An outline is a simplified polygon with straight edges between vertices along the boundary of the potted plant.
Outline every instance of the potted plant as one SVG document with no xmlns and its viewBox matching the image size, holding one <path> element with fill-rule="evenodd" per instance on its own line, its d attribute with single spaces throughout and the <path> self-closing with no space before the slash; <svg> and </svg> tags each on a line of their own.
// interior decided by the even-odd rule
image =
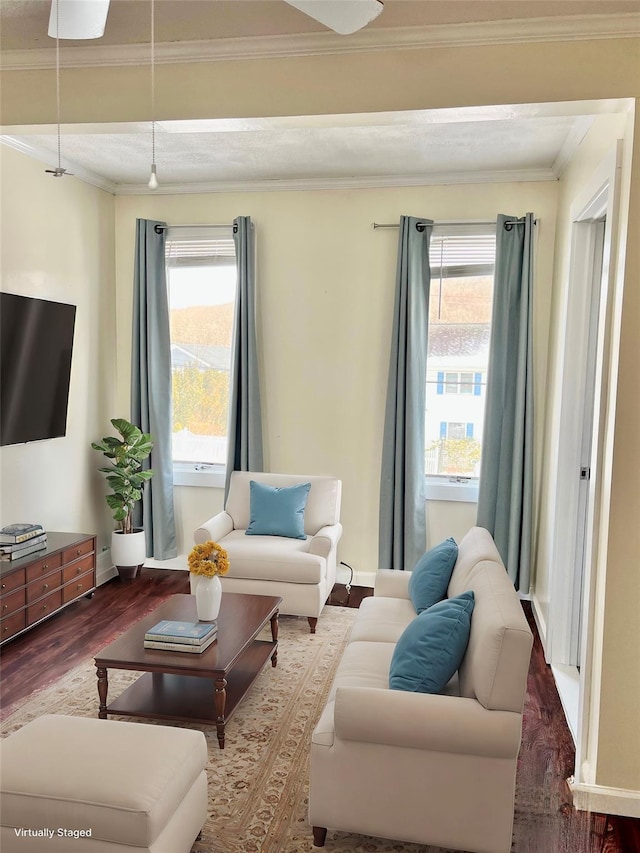
<svg viewBox="0 0 640 853">
<path fill-rule="evenodd" d="M 142 497 L 143 484 L 153 476 L 153 469 L 142 470 L 142 464 L 148 457 L 153 447 L 152 435 L 144 433 L 135 425 L 124 419 L 116 418 L 110 422 L 121 437 L 106 436 L 99 442 L 93 442 L 90 447 L 103 453 L 110 462 L 108 466 L 98 469 L 106 474 L 106 481 L 112 492 L 105 497 L 119 528 L 112 533 L 111 548 L 111 557 L 122 579 L 134 579 L 146 556 L 146 542 L 144 529 L 133 527 L 133 508 Z"/>
</svg>

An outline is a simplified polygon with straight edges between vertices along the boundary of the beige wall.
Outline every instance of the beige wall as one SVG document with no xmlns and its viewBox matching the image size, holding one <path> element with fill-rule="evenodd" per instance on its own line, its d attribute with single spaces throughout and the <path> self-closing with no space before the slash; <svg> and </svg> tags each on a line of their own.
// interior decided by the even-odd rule
<svg viewBox="0 0 640 853">
<path fill-rule="evenodd" d="M 343 480 L 343 536 L 339 555 L 360 573 L 377 569 L 379 476 L 398 235 L 396 230 L 372 230 L 372 222 L 397 222 L 401 213 L 438 219 L 495 219 L 498 212 L 520 215 L 531 209 L 539 217 L 538 258 L 540 284 L 536 292 L 538 393 L 543 401 L 555 222 L 556 183 L 536 183 L 446 186 L 424 188 L 168 196 L 117 197 L 116 204 L 117 283 L 119 311 L 119 404 L 123 412 L 128 404 L 130 310 L 136 217 L 166 220 L 170 223 L 230 223 L 236 215 L 251 215 L 256 227 L 257 243 L 259 348 L 262 385 L 266 468 L 277 471 L 334 474 Z M 438 502 L 429 513 L 429 538 L 434 544 L 443 537 L 466 532 L 475 517 L 474 505 Z M 208 516 L 190 519 L 181 511 L 181 551 L 189 550 L 193 529 Z M 201 503 L 212 504 L 218 498 L 191 499 L 180 507 L 200 508 Z"/>
<path fill-rule="evenodd" d="M 100 546 L 108 544 L 112 527 L 104 499 L 105 487 L 97 470 L 100 456 L 90 448 L 90 442 L 99 438 L 110 428 L 116 385 L 113 355 L 115 336 L 114 263 L 114 197 L 68 176 L 58 180 L 44 173 L 44 165 L 7 148 L 2 148 L 0 159 L 1 191 L 1 266 L 3 291 L 77 305 L 66 436 L 54 439 L 4 447 L 1 452 L 0 523 L 31 521 L 41 523 L 49 530 L 98 533 Z"/>
<path fill-rule="evenodd" d="M 551 102 L 599 98 L 633 97 L 639 95 L 638 39 L 628 39 L 436 48 L 329 55 L 156 66 L 156 119 L 166 119 L 323 114 L 481 105 Z M 65 51 L 61 52 L 64 122 L 140 121 L 150 119 L 149 67 L 90 68 L 64 69 Z M 3 124 L 55 123 L 55 72 L 50 69 L 3 72 L 1 115 Z"/>
</svg>

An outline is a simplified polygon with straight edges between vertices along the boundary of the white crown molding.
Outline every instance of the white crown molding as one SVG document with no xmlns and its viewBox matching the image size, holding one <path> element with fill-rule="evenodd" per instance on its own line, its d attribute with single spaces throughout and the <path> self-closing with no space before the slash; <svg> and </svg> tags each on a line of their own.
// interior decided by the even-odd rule
<svg viewBox="0 0 640 853">
<path fill-rule="evenodd" d="M 74 177 L 84 182 L 115 195 L 117 191 L 117 185 L 113 182 L 61 156 L 61 165 L 70 172 L 68 176 L 62 176 L 61 180 L 65 180 L 69 177 Z M 1 135 L 0 143 L 41 162 L 50 168 L 54 168 L 58 165 L 57 156 L 50 151 L 26 143 L 8 135 Z"/>
<path fill-rule="evenodd" d="M 287 191 L 340 190 L 442 185 L 447 184 L 460 184 L 556 181 L 555 177 L 551 169 L 531 170 L 457 172 L 445 172 L 436 174 L 383 176 L 370 176 L 355 178 L 326 178 L 270 180 L 228 182 L 200 182 L 160 185 L 156 191 L 149 190 L 146 184 L 117 184 L 114 191 L 115 195 L 163 195 Z"/>
<path fill-rule="evenodd" d="M 155 64 L 169 64 L 274 58 L 397 50 L 527 43 L 640 37 L 640 13 L 628 13 L 519 19 L 395 28 L 369 28 L 345 37 L 328 32 L 264 37 L 231 38 L 203 41 L 161 43 L 155 44 Z M 150 62 L 149 44 L 119 45 L 92 45 L 80 47 L 61 47 L 60 64 L 65 68 L 146 65 Z M 4 51 L 0 57 L 0 68 L 4 71 L 43 69 L 55 67 L 55 48 Z"/>
</svg>

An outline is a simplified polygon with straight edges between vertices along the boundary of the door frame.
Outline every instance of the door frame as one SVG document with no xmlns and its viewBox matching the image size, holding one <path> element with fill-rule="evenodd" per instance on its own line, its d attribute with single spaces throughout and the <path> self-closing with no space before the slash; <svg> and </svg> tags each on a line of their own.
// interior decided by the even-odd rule
<svg viewBox="0 0 640 853">
<path fill-rule="evenodd" d="M 562 679 L 556 681 L 576 744 L 575 782 L 593 783 L 597 758 L 597 740 L 604 617 L 604 568 L 598 559 L 601 516 L 608 487 L 605 476 L 604 457 L 605 424 L 609 401 L 607 378 L 609 374 L 615 276 L 615 249 L 617 245 L 622 157 L 622 140 L 595 171 L 571 206 L 572 233 L 568 288 L 565 309 L 565 345 L 563 350 L 558 450 L 556 461 L 557 481 L 555 521 L 552 542 L 552 577 L 546 651 L 548 662 L 578 687 L 563 696 Z M 571 607 L 575 584 L 581 456 L 581 439 L 585 429 L 585 370 L 592 296 L 597 285 L 600 291 L 599 296 L 591 454 L 582 592 L 582 616 L 579 669 L 569 664 L 571 645 Z M 594 260 L 598 245 L 598 224 L 605 219 L 601 281 L 596 281 Z"/>
</svg>

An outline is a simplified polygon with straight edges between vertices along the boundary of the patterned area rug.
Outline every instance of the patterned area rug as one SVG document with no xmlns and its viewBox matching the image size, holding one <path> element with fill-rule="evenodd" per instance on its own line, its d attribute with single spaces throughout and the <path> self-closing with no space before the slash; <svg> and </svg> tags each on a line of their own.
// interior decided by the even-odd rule
<svg viewBox="0 0 640 853">
<path fill-rule="evenodd" d="M 306 618 L 280 617 L 278 666 L 264 670 L 227 724 L 225 750 L 219 749 L 214 728 L 193 726 L 206 734 L 209 750 L 209 810 L 202 836 L 194 845 L 192 853 L 308 853 L 315 850 L 307 817 L 310 736 L 323 707 L 357 611 L 351 609 L 326 606 L 318 623 L 318 634 L 310 635 Z M 551 720 L 533 720 L 531 702 L 527 701 L 516 796 L 513 853 L 583 853 L 600 850 L 605 827 L 594 827 L 587 814 L 576 815 L 567 804 L 567 791 L 551 750 L 542 762 L 532 762 L 530 753 L 546 752 L 544 733 Z M 94 664 L 92 658 L 50 686 L 31 696 L 1 724 L 3 737 L 46 712 L 92 717 L 97 715 L 98 699 Z M 324 851 L 330 853 L 448 853 L 440 848 L 329 831 Z M 137 678 L 139 674 L 113 670 L 109 671 L 109 695 L 112 699 Z"/>
</svg>

